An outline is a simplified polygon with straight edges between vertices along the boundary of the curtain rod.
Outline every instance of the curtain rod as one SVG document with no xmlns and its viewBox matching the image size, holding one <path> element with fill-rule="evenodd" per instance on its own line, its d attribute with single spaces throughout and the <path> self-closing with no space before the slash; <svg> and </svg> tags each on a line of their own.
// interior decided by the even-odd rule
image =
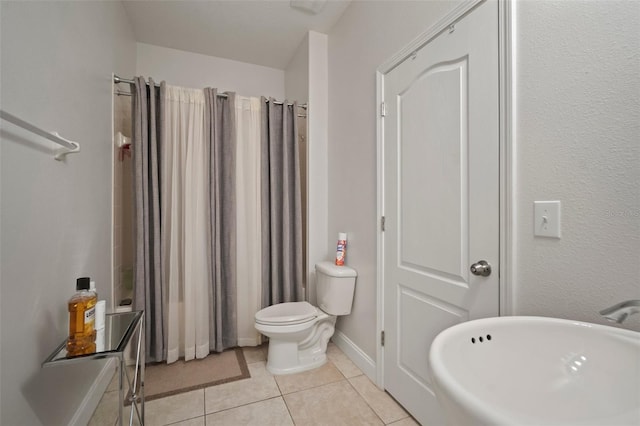
<svg viewBox="0 0 640 426">
<path fill-rule="evenodd" d="M 124 79 L 114 74 L 114 83 L 118 84 L 119 83 L 124 83 L 128 84 L 133 85 L 135 84 L 134 80 Z M 227 94 L 221 93 L 216 95 L 219 97 L 227 98 Z M 307 104 L 301 104 L 297 106 L 300 107 L 304 109 L 307 109 Z M 115 94 L 122 95 L 132 95 L 122 92 L 119 91 Z M 275 101 L 274 104 L 279 105 L 283 105 L 283 102 L 279 102 Z M 159 85 L 155 83 L 155 87 L 159 87 Z M 288 104 L 287 105 L 291 106 L 294 104 Z M 146 82 L 147 86 L 150 83 Z"/>
<path fill-rule="evenodd" d="M 80 146 L 77 142 L 71 141 L 61 136 L 56 132 L 48 132 L 38 127 L 3 110 L 0 110 L 0 118 L 22 128 L 47 139 L 63 147 L 63 148 L 56 151 L 54 158 L 59 161 L 64 159 L 67 154 L 80 152 Z"/>
</svg>

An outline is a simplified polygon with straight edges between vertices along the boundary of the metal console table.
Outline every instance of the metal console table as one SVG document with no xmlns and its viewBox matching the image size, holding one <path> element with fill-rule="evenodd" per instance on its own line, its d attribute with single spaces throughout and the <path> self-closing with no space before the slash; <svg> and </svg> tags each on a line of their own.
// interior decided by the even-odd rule
<svg viewBox="0 0 640 426">
<path fill-rule="evenodd" d="M 125 379 L 127 380 L 128 390 L 127 399 L 130 405 L 129 425 L 133 425 L 134 411 L 140 425 L 144 425 L 144 372 L 145 368 L 144 311 L 139 311 L 121 313 L 107 314 L 105 320 L 104 336 L 99 333 L 96 342 L 99 349 L 95 353 L 75 356 L 67 356 L 66 345 L 66 340 L 43 362 L 42 367 L 49 367 L 64 364 L 82 362 L 99 359 L 116 358 L 119 362 L 119 401 L 118 424 L 123 426 L 123 414 L 125 399 Z M 135 368 L 130 372 L 126 365 L 126 351 L 132 341 L 135 345 Z M 104 338 L 104 346 L 100 340 Z"/>
</svg>

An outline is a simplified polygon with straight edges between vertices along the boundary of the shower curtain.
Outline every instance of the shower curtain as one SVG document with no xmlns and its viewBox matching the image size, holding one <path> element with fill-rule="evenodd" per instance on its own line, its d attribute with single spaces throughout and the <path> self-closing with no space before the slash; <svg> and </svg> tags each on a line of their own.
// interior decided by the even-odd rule
<svg viewBox="0 0 640 426">
<path fill-rule="evenodd" d="M 209 217 L 208 196 L 209 147 L 205 137 L 205 97 L 203 91 L 170 86 L 165 90 L 163 119 L 166 130 L 162 139 L 162 177 L 161 184 L 162 240 L 164 267 L 165 287 L 167 291 L 167 362 L 171 363 L 182 357 L 186 360 L 206 357 L 209 353 L 209 303 L 208 290 L 211 279 L 208 261 L 208 234 L 206 230 Z"/>
<path fill-rule="evenodd" d="M 236 160 L 237 216 L 237 257 L 240 261 L 237 270 L 237 305 L 238 319 L 237 323 L 238 337 L 238 345 L 243 346 L 255 346 L 261 344 L 261 336 L 254 327 L 254 315 L 261 307 L 261 212 L 260 141 L 261 99 L 256 97 L 243 97 L 237 96 L 235 109 L 237 134 Z"/>
<path fill-rule="evenodd" d="M 146 311 L 146 348 L 149 361 L 202 358 L 212 351 L 219 352 L 234 346 L 252 346 L 260 343 L 260 336 L 254 328 L 254 315 L 261 307 L 280 302 L 302 300 L 302 240 L 299 163 L 297 145 L 296 105 L 278 104 L 272 100 L 236 97 L 234 93 L 218 94 L 215 89 L 198 90 L 168 86 L 163 82 L 157 89 L 151 80 L 148 87 L 141 77 L 135 79 L 136 93 L 134 104 L 134 148 L 136 216 L 136 280 L 135 307 Z"/>
<path fill-rule="evenodd" d="M 263 104 L 261 126 L 261 163 L 262 239 L 262 307 L 278 303 L 303 300 L 303 261 L 300 172 L 298 145 L 297 116 L 297 103 L 290 104 L 286 101 L 278 104 L 274 99 L 263 98 Z"/>
<path fill-rule="evenodd" d="M 135 210 L 135 282 L 134 309 L 145 311 L 146 360 L 159 362 L 166 359 L 165 341 L 167 324 L 165 312 L 164 295 L 160 224 L 160 157 L 159 152 L 164 130 L 163 122 L 164 96 L 167 87 L 163 81 L 158 88 L 151 78 L 148 86 L 143 77 L 135 77 L 135 85 L 133 115 L 133 143 Z"/>
<path fill-rule="evenodd" d="M 207 101 L 206 122 L 206 131 L 211 149 L 209 156 L 210 160 L 209 175 L 209 199 L 210 213 L 208 226 L 210 243 L 209 258 L 212 275 L 209 295 L 210 301 L 210 350 L 218 352 L 237 345 L 236 288 L 236 216 L 235 159 L 236 153 L 235 94 L 227 92 L 224 97 L 217 94 L 217 90 L 208 88 L 204 90 Z"/>
</svg>

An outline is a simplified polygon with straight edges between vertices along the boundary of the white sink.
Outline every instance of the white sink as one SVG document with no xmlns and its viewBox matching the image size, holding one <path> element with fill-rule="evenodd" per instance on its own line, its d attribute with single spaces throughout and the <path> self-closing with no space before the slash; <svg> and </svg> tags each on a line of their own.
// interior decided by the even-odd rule
<svg viewBox="0 0 640 426">
<path fill-rule="evenodd" d="M 434 339 L 429 354 L 429 367 L 437 397 L 450 425 L 640 425 L 640 333 L 606 326 L 561 319 L 537 317 L 498 317 L 471 321 L 457 325 L 445 330 Z"/>
</svg>

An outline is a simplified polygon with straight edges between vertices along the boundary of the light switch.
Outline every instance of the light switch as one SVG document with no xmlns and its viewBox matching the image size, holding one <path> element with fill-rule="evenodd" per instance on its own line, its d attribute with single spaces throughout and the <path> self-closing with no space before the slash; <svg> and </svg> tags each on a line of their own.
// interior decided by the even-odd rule
<svg viewBox="0 0 640 426">
<path fill-rule="evenodd" d="M 534 201 L 534 235 L 542 237 L 561 238 L 561 201 Z"/>
</svg>

